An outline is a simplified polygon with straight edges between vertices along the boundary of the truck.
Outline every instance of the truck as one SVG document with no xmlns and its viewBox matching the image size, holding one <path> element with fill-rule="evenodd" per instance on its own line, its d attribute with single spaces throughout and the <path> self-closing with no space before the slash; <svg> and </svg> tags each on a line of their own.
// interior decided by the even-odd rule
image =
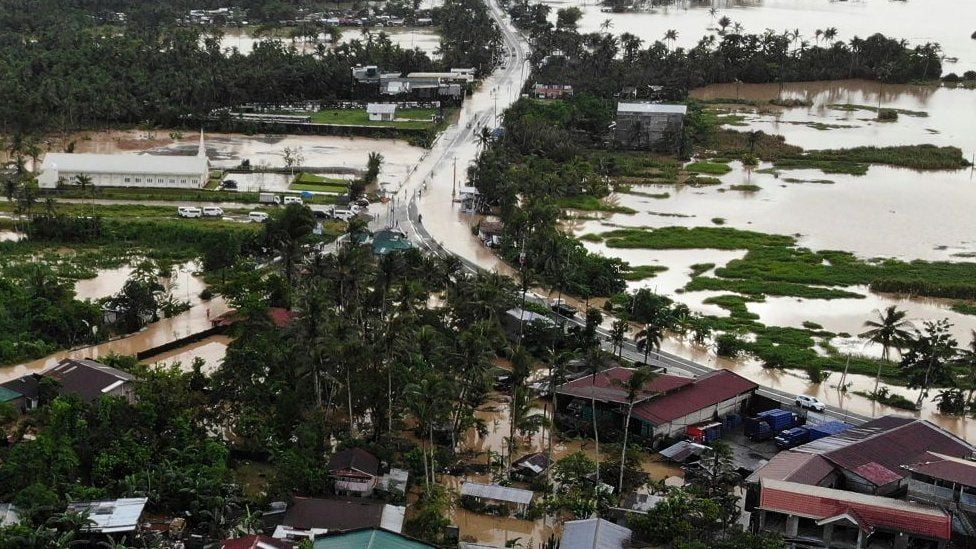
<svg viewBox="0 0 976 549">
<path fill-rule="evenodd" d="M 712 422 L 696 425 L 691 425 L 686 428 L 686 433 L 689 438 L 698 443 L 706 444 L 721 438 L 723 426 L 722 422 Z"/>
<path fill-rule="evenodd" d="M 796 427 L 783 431 L 773 439 L 777 448 L 785 450 L 795 447 L 810 441 L 810 431 L 803 427 Z"/>
<path fill-rule="evenodd" d="M 273 193 L 259 193 L 259 203 L 266 204 L 280 204 L 281 200 L 281 197 Z"/>
<path fill-rule="evenodd" d="M 800 426 L 802 422 L 800 417 L 795 413 L 777 408 L 759 413 L 752 417 L 748 418 L 744 421 L 744 427 L 745 435 L 749 438 L 756 441 L 767 440 L 784 430 Z"/>
</svg>

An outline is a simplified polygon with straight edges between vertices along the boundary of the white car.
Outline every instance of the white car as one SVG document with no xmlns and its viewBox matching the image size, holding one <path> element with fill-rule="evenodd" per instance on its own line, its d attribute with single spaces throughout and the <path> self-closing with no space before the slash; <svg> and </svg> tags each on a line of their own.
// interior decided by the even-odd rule
<svg viewBox="0 0 976 549">
<path fill-rule="evenodd" d="M 795 403 L 798 407 L 813 410 L 819 412 L 823 412 L 825 409 L 825 404 L 814 397 L 805 395 L 798 395 L 795 399 Z"/>
<path fill-rule="evenodd" d="M 248 213 L 248 218 L 250 222 L 265 222 L 269 217 L 268 213 L 263 212 L 253 211 Z"/>
<path fill-rule="evenodd" d="M 213 206 L 209 206 L 211 207 L 206 207 L 202 208 L 202 215 L 205 217 L 215 217 L 219 218 L 223 216 L 224 212 L 222 208 Z"/>
<path fill-rule="evenodd" d="M 303 204 L 303 198 L 296 196 L 285 196 L 283 200 L 283 205 L 296 204 Z"/>
<path fill-rule="evenodd" d="M 334 209 L 331 213 L 332 218 L 343 221 L 347 221 L 355 216 L 357 213 L 351 210 L 338 209 Z"/>
<path fill-rule="evenodd" d="M 198 218 L 202 216 L 202 212 L 200 208 L 194 207 L 178 207 L 178 216 L 185 218 Z"/>
</svg>

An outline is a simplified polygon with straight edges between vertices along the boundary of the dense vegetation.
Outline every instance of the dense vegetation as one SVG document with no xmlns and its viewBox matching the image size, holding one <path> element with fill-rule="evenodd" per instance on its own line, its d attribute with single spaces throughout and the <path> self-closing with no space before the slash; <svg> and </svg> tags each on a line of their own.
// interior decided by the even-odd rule
<svg viewBox="0 0 976 549">
<path fill-rule="evenodd" d="M 653 97 L 655 88 L 664 87 L 658 96 L 680 100 L 691 89 L 712 83 L 735 82 L 783 82 L 861 78 L 891 82 L 938 79 L 942 70 L 937 44 L 909 47 L 906 42 L 876 34 L 864 39 L 855 37 L 848 43 L 830 40 L 812 46 L 796 33 L 767 30 L 759 35 L 728 27 L 715 34 L 702 37 L 695 47 L 686 50 L 659 40 L 645 46 L 641 39 L 629 33 L 614 36 L 608 32 L 583 34 L 577 31 L 576 25 L 582 15 L 578 8 L 559 9 L 555 26 L 547 20 L 551 7 L 541 4 L 531 4 L 526 0 L 517 0 L 508 7 L 513 20 L 531 35 L 534 47 L 533 60 L 545 60 L 533 75 L 533 81 L 551 84 L 572 84 L 575 90 L 610 98 L 627 88 L 635 89 L 639 97 Z"/>
<path fill-rule="evenodd" d="M 67 130 L 112 124 L 183 125 L 187 116 L 207 116 L 212 110 L 251 102 L 274 103 L 353 97 L 355 88 L 350 69 L 356 65 L 376 64 L 385 70 L 401 72 L 426 71 L 440 67 L 420 50 L 406 50 L 393 45 L 384 34 L 305 54 L 280 41 L 268 40 L 257 43 L 250 55 L 221 51 L 219 30 L 177 26 L 168 3 L 118 2 L 140 7 L 125 24 L 102 24 L 85 9 L 105 8 L 106 3 L 79 3 L 66 0 L 34 0 L 29 11 L 19 2 L 5 0 L 0 5 L 0 121 L 6 134 L 24 135 L 52 129 Z M 443 23 L 443 65 L 474 67 L 483 72 L 494 66 L 499 32 L 489 19 L 484 5 L 476 0 L 450 0 L 436 14 Z M 151 10 L 152 18 L 142 19 L 134 14 Z M 29 141 L 24 147 L 37 145 Z"/>
</svg>

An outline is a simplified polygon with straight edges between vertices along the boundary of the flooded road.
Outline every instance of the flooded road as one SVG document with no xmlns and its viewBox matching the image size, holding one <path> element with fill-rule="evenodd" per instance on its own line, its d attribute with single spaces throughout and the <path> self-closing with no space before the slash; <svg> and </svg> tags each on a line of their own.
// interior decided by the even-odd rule
<svg viewBox="0 0 976 549">
<path fill-rule="evenodd" d="M 226 354 L 227 348 L 232 340 L 228 335 L 214 335 L 193 343 L 188 344 L 182 347 L 144 358 L 142 362 L 149 364 L 171 366 L 179 363 L 181 371 L 190 371 L 195 359 L 200 358 L 206 361 L 201 371 L 208 376 L 218 369 Z"/>
<path fill-rule="evenodd" d="M 603 32 L 604 21 L 610 20 L 609 32 L 618 35 L 627 31 L 648 43 L 663 39 L 666 30 L 675 29 L 678 34 L 675 46 L 687 49 L 694 46 L 703 36 L 719 32 L 718 21 L 724 16 L 742 25 L 743 32 L 762 34 L 767 28 L 777 32 L 800 30 L 801 39 L 816 44 L 816 29 L 837 28 L 837 40 L 848 42 L 855 36 L 865 38 L 879 32 L 896 39 L 904 39 L 914 46 L 931 42 L 940 44 L 944 55 L 959 61 L 943 63 L 943 73 L 976 70 L 976 42 L 969 37 L 974 31 L 972 12 L 971 0 L 909 0 L 905 1 L 873 0 L 842 1 L 828 0 L 721 0 L 701 1 L 679 0 L 644 11 L 631 13 L 604 13 L 599 3 L 562 0 L 544 0 L 552 8 L 551 21 L 555 22 L 556 10 L 574 6 L 584 11 L 578 27 L 584 32 Z M 709 10 L 713 7 L 717 10 L 713 16 Z"/>
</svg>

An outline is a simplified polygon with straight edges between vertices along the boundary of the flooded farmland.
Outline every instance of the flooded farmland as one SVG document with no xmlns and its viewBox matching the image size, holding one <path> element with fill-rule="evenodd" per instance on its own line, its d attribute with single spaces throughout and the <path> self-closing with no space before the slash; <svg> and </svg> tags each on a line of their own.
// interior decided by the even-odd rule
<svg viewBox="0 0 976 549">
<path fill-rule="evenodd" d="M 976 43 L 970 37 L 974 30 L 972 17 L 960 16 L 972 12 L 972 3 L 968 0 L 914 0 L 900 1 L 878 0 L 839 1 L 831 0 L 684 0 L 634 3 L 645 7 L 626 13 L 605 13 L 598 2 L 577 2 L 565 0 L 544 0 L 553 10 L 551 18 L 554 22 L 556 9 L 574 6 L 584 11 L 578 27 L 584 32 L 603 32 L 605 20 L 610 22 L 609 31 L 618 34 L 628 32 L 649 43 L 662 39 L 668 29 L 677 30 L 676 47 L 692 48 L 703 36 L 718 33 L 719 27 L 717 21 L 724 16 L 741 25 L 745 32 L 762 34 L 767 28 L 777 32 L 799 30 L 802 39 L 814 44 L 817 29 L 837 28 L 837 40 L 848 41 L 855 36 L 863 38 L 879 32 L 891 37 L 907 40 L 911 45 L 922 45 L 929 42 L 939 42 L 947 59 L 943 62 L 944 73 L 976 70 Z"/>
</svg>

